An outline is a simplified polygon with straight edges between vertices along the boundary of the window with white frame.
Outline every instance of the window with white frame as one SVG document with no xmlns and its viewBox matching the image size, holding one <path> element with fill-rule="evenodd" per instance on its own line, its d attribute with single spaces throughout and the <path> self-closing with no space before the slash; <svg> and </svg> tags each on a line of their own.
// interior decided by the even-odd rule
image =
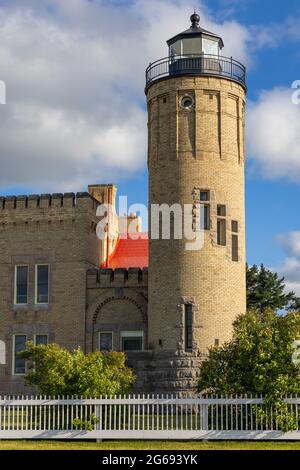
<svg viewBox="0 0 300 470">
<path fill-rule="evenodd" d="M 26 349 L 26 343 L 27 339 L 26 335 L 20 334 L 16 334 L 13 338 L 13 374 L 16 375 L 24 375 L 26 372 L 26 360 L 19 355 L 20 352 Z"/>
<path fill-rule="evenodd" d="M 6 346 L 4 341 L 2 340 L 0 340 L 0 365 L 2 365 L 6 364 Z"/>
<path fill-rule="evenodd" d="M 36 264 L 35 275 L 36 280 L 35 283 L 35 303 L 38 304 L 48 304 L 49 302 L 49 265 L 47 264 L 38 264 L 37 266 Z"/>
<path fill-rule="evenodd" d="M 124 351 L 139 351 L 143 350 L 144 346 L 144 335 L 143 331 L 122 331 L 121 334 L 120 338 L 121 342 L 121 350 Z"/>
<path fill-rule="evenodd" d="M 47 345 L 48 343 L 48 335 L 46 334 L 36 334 L 34 337 L 34 343 L 36 346 L 41 345 Z"/>
<path fill-rule="evenodd" d="M 107 351 L 112 351 L 113 349 L 113 332 L 111 331 L 100 331 L 98 335 L 99 345 L 99 350 L 104 352 Z"/>
<path fill-rule="evenodd" d="M 26 265 L 18 265 L 16 266 L 15 267 L 15 286 L 14 303 L 20 305 L 29 303 L 28 302 L 28 266 Z"/>
</svg>

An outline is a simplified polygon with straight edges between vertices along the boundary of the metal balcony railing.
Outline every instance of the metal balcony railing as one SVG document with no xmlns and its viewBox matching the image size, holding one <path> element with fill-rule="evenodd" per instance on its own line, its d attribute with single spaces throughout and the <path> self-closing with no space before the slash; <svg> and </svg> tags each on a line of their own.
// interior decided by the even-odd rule
<svg viewBox="0 0 300 470">
<path fill-rule="evenodd" d="M 149 64 L 146 70 L 146 89 L 155 81 L 159 79 L 174 77 L 182 75 L 198 75 L 217 76 L 227 78 L 235 81 L 246 87 L 246 67 L 239 62 L 231 58 L 213 55 L 202 54 L 198 56 L 193 55 L 191 56 L 187 55 L 170 57 L 161 59 Z"/>
</svg>

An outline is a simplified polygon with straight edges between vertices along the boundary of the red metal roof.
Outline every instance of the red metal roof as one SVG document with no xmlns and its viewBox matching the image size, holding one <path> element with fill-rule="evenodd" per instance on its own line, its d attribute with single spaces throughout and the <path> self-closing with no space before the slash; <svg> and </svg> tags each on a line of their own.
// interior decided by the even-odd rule
<svg viewBox="0 0 300 470">
<path fill-rule="evenodd" d="M 135 233 L 134 236 L 139 236 L 139 238 L 135 239 L 130 238 L 130 234 L 128 234 L 128 238 L 120 238 L 117 243 L 116 247 L 109 259 L 109 262 L 107 267 L 115 269 L 116 268 L 123 268 L 140 267 L 138 268 L 148 267 L 148 233 Z"/>
</svg>

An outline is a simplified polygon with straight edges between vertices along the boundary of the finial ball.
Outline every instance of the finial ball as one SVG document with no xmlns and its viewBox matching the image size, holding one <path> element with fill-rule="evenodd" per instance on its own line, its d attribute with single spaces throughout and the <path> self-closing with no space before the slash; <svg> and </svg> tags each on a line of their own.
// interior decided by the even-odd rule
<svg viewBox="0 0 300 470">
<path fill-rule="evenodd" d="M 191 16 L 190 19 L 193 27 L 194 26 L 198 26 L 200 21 L 200 17 L 195 11 Z"/>
</svg>

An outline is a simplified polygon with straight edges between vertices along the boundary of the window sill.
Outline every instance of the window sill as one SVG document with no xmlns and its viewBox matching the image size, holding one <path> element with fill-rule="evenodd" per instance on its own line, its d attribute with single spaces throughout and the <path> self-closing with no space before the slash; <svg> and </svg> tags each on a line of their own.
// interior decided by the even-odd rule
<svg viewBox="0 0 300 470">
<path fill-rule="evenodd" d="M 29 311 L 29 310 L 33 311 L 48 310 L 50 309 L 50 304 L 14 304 L 13 306 L 13 310 L 16 312 Z"/>
</svg>

